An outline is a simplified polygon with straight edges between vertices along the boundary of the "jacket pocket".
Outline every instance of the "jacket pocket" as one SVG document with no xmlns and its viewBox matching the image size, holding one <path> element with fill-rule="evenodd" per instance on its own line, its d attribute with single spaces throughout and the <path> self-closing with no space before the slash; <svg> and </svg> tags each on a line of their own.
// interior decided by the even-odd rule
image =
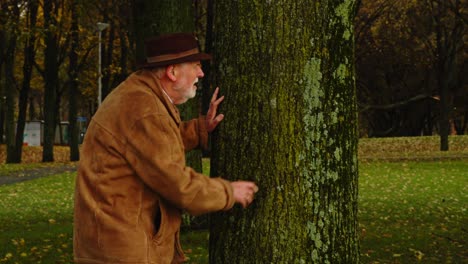
<svg viewBox="0 0 468 264">
<path fill-rule="evenodd" d="M 162 200 L 159 200 L 159 213 L 155 216 L 154 223 L 154 230 L 155 234 L 153 236 L 153 241 L 159 245 L 164 244 L 171 241 L 173 242 L 177 231 L 179 230 L 181 222 L 181 213 L 179 209 L 173 206 Z"/>
<path fill-rule="evenodd" d="M 156 259 L 164 263 L 173 263 L 174 261 L 179 259 L 179 250 L 175 247 L 177 247 L 178 240 L 177 233 L 180 227 L 181 219 L 181 214 L 180 210 L 175 207 L 164 201 L 160 200 L 159 203 L 160 221 L 159 226 L 155 225 L 154 229 L 155 233 L 151 241 L 153 245 L 150 249 L 149 254 L 149 259 Z"/>
</svg>

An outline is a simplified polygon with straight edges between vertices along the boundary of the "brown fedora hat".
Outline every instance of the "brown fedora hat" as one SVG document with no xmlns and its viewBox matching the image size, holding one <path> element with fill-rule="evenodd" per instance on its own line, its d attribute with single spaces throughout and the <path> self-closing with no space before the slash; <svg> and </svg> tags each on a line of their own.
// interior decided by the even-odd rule
<svg viewBox="0 0 468 264">
<path fill-rule="evenodd" d="M 211 55 L 199 51 L 197 40 L 193 34 L 189 33 L 174 33 L 151 38 L 145 41 L 145 51 L 146 56 L 145 61 L 138 65 L 139 68 L 148 68 L 164 66 L 186 62 L 189 62 L 203 60 L 211 60 Z"/>
</svg>

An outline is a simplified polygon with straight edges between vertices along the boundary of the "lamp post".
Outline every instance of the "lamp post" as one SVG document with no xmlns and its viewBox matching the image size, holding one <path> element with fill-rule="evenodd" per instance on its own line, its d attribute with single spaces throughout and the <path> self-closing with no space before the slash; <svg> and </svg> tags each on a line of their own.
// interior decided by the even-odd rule
<svg viewBox="0 0 468 264">
<path fill-rule="evenodd" d="M 98 37 L 98 99 L 97 97 L 98 103 L 98 108 L 101 104 L 102 98 L 102 93 L 101 72 L 101 37 L 102 31 L 109 27 L 109 24 L 100 22 L 97 23 Z"/>
</svg>

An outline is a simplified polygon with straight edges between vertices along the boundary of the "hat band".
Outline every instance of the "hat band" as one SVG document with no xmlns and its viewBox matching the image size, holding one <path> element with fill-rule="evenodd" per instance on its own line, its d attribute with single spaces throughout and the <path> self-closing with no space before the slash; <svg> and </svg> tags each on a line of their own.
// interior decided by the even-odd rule
<svg viewBox="0 0 468 264">
<path fill-rule="evenodd" d="M 199 53 L 198 48 L 195 48 L 193 49 L 179 53 L 162 55 L 150 57 L 147 58 L 147 62 L 150 63 L 156 63 L 160 62 L 167 61 L 180 58 L 187 56 L 192 55 Z"/>
</svg>

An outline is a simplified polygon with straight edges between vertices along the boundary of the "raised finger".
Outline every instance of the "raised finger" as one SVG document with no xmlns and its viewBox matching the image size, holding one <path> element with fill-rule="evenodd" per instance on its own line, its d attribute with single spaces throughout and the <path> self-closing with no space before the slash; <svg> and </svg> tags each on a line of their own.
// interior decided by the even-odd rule
<svg viewBox="0 0 468 264">
<path fill-rule="evenodd" d="M 224 97 L 225 96 L 223 96 L 218 99 L 210 103 L 210 107 L 208 111 L 207 115 L 210 120 L 213 119 L 216 114 L 217 110 L 217 108 L 222 101 L 223 101 Z"/>
<path fill-rule="evenodd" d="M 211 99 L 211 103 L 214 103 L 212 102 L 216 101 L 217 96 L 219 91 L 219 87 L 216 87 L 216 88 L 213 94 Z"/>
<path fill-rule="evenodd" d="M 216 111 L 218 106 L 219 106 L 220 103 L 224 100 L 224 96 L 221 97 L 216 100 L 211 102 L 210 104 L 210 108 L 212 111 Z"/>
</svg>

